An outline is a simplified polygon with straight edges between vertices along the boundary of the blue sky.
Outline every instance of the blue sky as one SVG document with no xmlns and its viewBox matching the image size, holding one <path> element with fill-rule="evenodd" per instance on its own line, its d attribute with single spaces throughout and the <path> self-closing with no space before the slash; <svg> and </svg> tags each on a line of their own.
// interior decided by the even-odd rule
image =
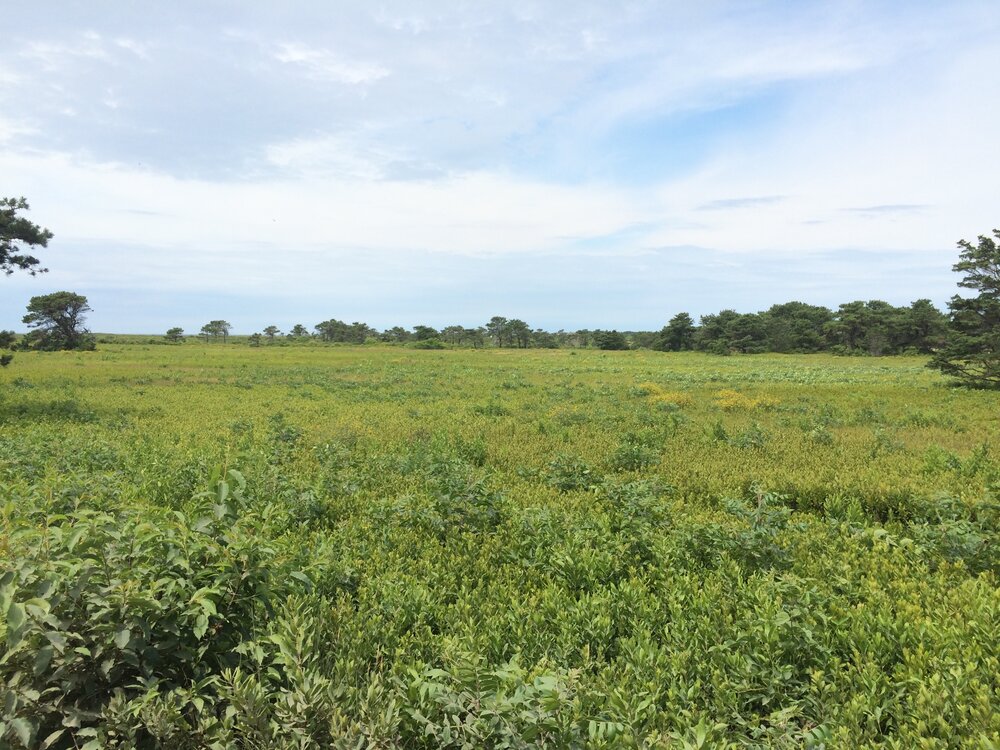
<svg viewBox="0 0 1000 750">
<path fill-rule="evenodd" d="M 93 330 L 157 333 L 177 324 L 194 333 L 209 319 L 226 318 L 239 333 L 339 318 L 376 325 L 476 325 L 499 313 L 550 329 L 590 327 L 657 329 L 676 312 L 752 311 L 794 299 L 831 306 L 863 297 L 903 304 L 927 296 L 942 306 L 955 290 L 955 243 L 1000 226 L 1000 98 L 1000 5 L 989 2 L 825 2 L 356 2 L 11 3 L 5 10 L 0 62 L 0 195 L 26 195 L 32 219 L 56 233 L 41 257 L 51 273 L 0 279 L 0 328 L 18 328 L 28 297 L 66 288 L 89 296 Z"/>
</svg>

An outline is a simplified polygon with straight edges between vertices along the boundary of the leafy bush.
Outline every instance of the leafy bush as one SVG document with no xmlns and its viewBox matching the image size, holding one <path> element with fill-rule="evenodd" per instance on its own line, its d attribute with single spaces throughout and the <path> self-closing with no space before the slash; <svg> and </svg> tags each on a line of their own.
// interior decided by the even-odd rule
<svg viewBox="0 0 1000 750">
<path fill-rule="evenodd" d="M 462 461 L 446 460 L 433 463 L 428 470 L 428 480 L 434 494 L 434 507 L 440 518 L 439 534 L 443 537 L 462 531 L 491 531 L 500 524 L 503 514 L 504 499 L 501 493 L 490 488 L 488 478 L 475 476 Z"/>
<path fill-rule="evenodd" d="M 558 454 L 547 465 L 544 472 L 545 482 L 549 485 L 563 492 L 589 489 L 599 483 L 600 479 L 592 470 L 590 466 L 579 457 L 569 454 Z"/>
<path fill-rule="evenodd" d="M 256 541 L 240 517 L 245 508 L 242 477 L 232 470 L 223 478 L 215 477 L 213 492 L 201 496 L 193 513 L 116 515 L 90 510 L 45 518 L 42 526 L 18 529 L 14 540 L 24 553 L 0 580 L 0 611 L 7 612 L 0 633 L 6 642 L 0 672 L 5 699 L 2 717 L 6 739 L 32 747 L 37 739 L 61 746 L 70 738 L 97 737 L 96 728 L 114 701 L 118 711 L 131 702 L 189 695 L 189 701 L 177 707 L 180 717 L 201 712 L 206 700 L 213 700 L 215 680 L 222 670 L 238 666 L 237 647 L 269 613 L 272 599 L 272 550 Z M 134 737 L 156 737 L 139 711 Z"/>
<path fill-rule="evenodd" d="M 633 471 L 641 471 L 655 465 L 659 460 L 659 452 L 645 441 L 635 436 L 629 436 L 622 441 L 611 455 L 608 462 L 609 468 L 614 472 Z"/>
<path fill-rule="evenodd" d="M 491 669 L 475 656 L 465 656 L 443 668 L 423 667 L 411 668 L 403 679 L 407 699 L 400 724 L 401 745 L 417 748 L 523 747 L 568 747 L 581 745 L 583 738 L 581 728 L 574 715 L 575 672 L 538 670 L 528 672 L 515 660 Z"/>
<path fill-rule="evenodd" d="M 437 338 L 430 338 L 421 340 L 414 341 L 409 344 L 410 348 L 425 350 L 441 350 L 447 348 L 444 342 Z"/>
</svg>

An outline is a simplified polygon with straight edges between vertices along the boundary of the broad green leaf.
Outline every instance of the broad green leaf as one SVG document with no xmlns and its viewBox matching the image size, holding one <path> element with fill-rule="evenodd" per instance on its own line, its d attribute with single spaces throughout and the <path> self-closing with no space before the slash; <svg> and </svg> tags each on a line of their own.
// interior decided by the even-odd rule
<svg viewBox="0 0 1000 750">
<path fill-rule="evenodd" d="M 24 604 L 24 606 L 28 613 L 37 618 L 43 618 L 50 610 L 50 605 L 48 601 L 38 598 L 28 599 Z"/>
<path fill-rule="evenodd" d="M 36 730 L 35 725 L 27 719 L 22 717 L 18 717 L 9 721 L 9 726 L 14 732 L 20 742 L 26 747 L 31 747 L 32 739 Z"/>
<path fill-rule="evenodd" d="M 196 622 L 193 631 L 196 638 L 200 640 L 204 636 L 207 631 L 209 622 L 207 617 L 203 614 L 201 614 L 196 618 Z"/>
<path fill-rule="evenodd" d="M 12 630 L 17 630 L 24 624 L 26 619 L 24 606 L 20 603 L 14 602 L 9 607 L 7 611 L 7 626 Z"/>
<path fill-rule="evenodd" d="M 65 733 L 66 729 L 60 729 L 53 732 L 46 737 L 43 741 L 41 745 L 43 749 L 51 746 Z"/>
<path fill-rule="evenodd" d="M 114 640 L 115 645 L 120 649 L 125 649 L 131 638 L 131 632 L 129 628 L 123 628 L 115 633 Z"/>
<path fill-rule="evenodd" d="M 82 525 L 78 525 L 69 536 L 67 540 L 67 548 L 71 553 L 86 532 L 86 527 Z"/>
<path fill-rule="evenodd" d="M 54 650 L 51 645 L 47 645 L 40 648 L 37 653 L 34 662 L 33 669 L 36 676 L 40 675 L 47 671 L 52 659 Z"/>
</svg>

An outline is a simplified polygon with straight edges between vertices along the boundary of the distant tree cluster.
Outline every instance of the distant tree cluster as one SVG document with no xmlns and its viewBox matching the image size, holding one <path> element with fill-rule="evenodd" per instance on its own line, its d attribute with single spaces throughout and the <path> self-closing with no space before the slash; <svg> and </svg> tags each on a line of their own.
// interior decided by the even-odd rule
<svg viewBox="0 0 1000 750">
<path fill-rule="evenodd" d="M 213 320 L 203 326 L 198 334 L 204 339 L 217 341 L 221 339 L 222 343 L 226 343 L 232 327 L 230 323 L 224 320 Z"/>
<path fill-rule="evenodd" d="M 879 300 L 845 303 L 835 310 L 799 302 L 787 302 L 758 313 L 739 313 L 731 309 L 701 317 L 699 326 L 688 312 L 677 313 L 660 331 L 579 330 L 551 332 L 532 327 L 520 319 L 495 316 L 480 327 L 450 325 L 440 329 L 420 324 L 409 329 L 397 325 L 381 331 L 365 323 L 330 319 L 315 325 L 312 334 L 299 323 L 283 337 L 286 342 L 313 340 L 326 343 L 355 344 L 378 342 L 408 345 L 417 348 L 440 348 L 444 346 L 512 348 L 592 348 L 605 350 L 654 349 L 662 351 L 701 351 L 717 354 L 749 354 L 766 352 L 805 353 L 825 351 L 845 354 L 886 355 L 906 352 L 927 354 L 942 346 L 948 334 L 948 318 L 925 298 L 900 308 Z M 226 342 L 231 325 L 218 319 L 203 326 L 201 336 L 208 340 Z M 254 346 L 279 343 L 282 331 L 272 324 L 247 339 Z M 182 329 L 171 328 L 165 336 L 170 341 L 180 340 Z"/>
<path fill-rule="evenodd" d="M 928 300 L 921 299 L 903 308 L 878 300 L 843 303 L 836 311 L 800 302 L 792 302 L 776 305 L 761 313 L 739 313 L 731 309 L 702 317 L 697 328 L 685 312 L 674 317 L 660 333 L 654 348 L 666 351 L 700 350 L 718 354 L 775 352 L 786 353 L 804 353 L 826 351 L 844 354 L 863 354 L 875 356 L 908 352 L 928 353 L 942 345 L 947 335 L 948 319 Z"/>
<path fill-rule="evenodd" d="M 315 326 L 316 335 L 321 341 L 333 343 L 341 343 L 364 344 L 368 338 L 374 338 L 379 334 L 376 330 L 364 323 L 356 322 L 349 324 L 336 319 L 331 319 L 320 323 Z"/>
</svg>

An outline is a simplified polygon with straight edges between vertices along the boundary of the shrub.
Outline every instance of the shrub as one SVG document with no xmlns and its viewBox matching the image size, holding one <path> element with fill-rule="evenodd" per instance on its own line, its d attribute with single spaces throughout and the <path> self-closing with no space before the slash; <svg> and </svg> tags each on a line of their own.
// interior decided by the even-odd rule
<svg viewBox="0 0 1000 750">
<path fill-rule="evenodd" d="M 249 533 L 239 517 L 245 509 L 242 476 L 232 470 L 223 478 L 215 475 L 212 492 L 201 495 L 193 514 L 141 513 L 121 515 L 85 510 L 66 516 L 49 516 L 41 526 L 19 530 L 16 541 L 24 551 L 0 581 L 0 610 L 7 612 L 0 631 L 7 644 L 0 670 L 0 683 L 7 697 L 1 715 L 7 738 L 31 747 L 37 739 L 65 744 L 70 735 L 79 738 L 96 737 L 103 713 L 109 710 L 134 712 L 134 737 L 140 742 L 158 736 L 143 707 L 151 702 L 172 702 L 177 722 L 185 724 L 218 697 L 216 680 L 223 670 L 239 665 L 238 646 L 268 614 L 273 595 L 271 573 L 274 569 L 273 552 Z"/>
<path fill-rule="evenodd" d="M 579 457 L 568 454 L 558 454 L 547 465 L 544 472 L 545 480 L 547 484 L 563 492 L 589 489 L 599 483 L 600 479 L 592 470 L 590 466 Z"/>
</svg>

